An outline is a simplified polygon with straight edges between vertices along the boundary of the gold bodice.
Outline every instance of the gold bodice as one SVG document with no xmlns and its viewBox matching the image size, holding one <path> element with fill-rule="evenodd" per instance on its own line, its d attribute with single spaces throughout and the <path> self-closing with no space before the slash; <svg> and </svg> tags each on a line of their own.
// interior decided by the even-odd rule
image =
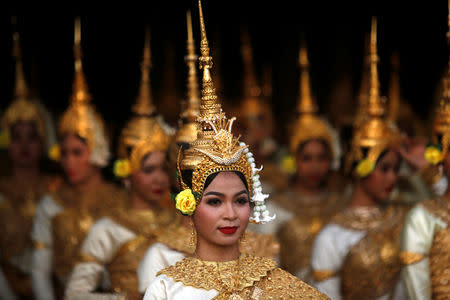
<svg viewBox="0 0 450 300">
<path fill-rule="evenodd" d="M 450 292 L 450 212 L 450 202 L 443 197 L 439 197 L 432 200 L 425 201 L 421 204 L 431 213 L 447 223 L 447 227 L 439 231 L 435 234 L 430 252 L 430 256 L 429 260 L 430 264 L 430 271 L 432 290 L 432 299 L 441 300 L 448 299 Z"/>
<path fill-rule="evenodd" d="M 110 210 L 125 208 L 128 197 L 125 191 L 111 184 L 103 184 L 94 190 L 83 193 L 78 193 L 72 188 L 68 186 L 64 186 L 59 189 L 52 195 L 54 200 L 62 206 L 64 210 L 52 219 L 53 239 L 53 266 L 57 276 L 61 283 L 65 282 L 69 273 L 78 259 L 81 245 L 89 230 L 96 220 L 104 216 L 108 216 Z"/>
<path fill-rule="evenodd" d="M 276 267 L 276 263 L 271 259 L 242 254 L 238 260 L 223 262 L 217 262 L 203 261 L 192 257 L 186 258 L 172 266 L 161 271 L 157 274 L 163 274 L 176 282 L 180 282 L 185 286 L 190 286 L 195 288 L 209 290 L 213 289 L 219 292 L 219 295 L 213 299 L 328 299 L 327 297 L 316 290 L 290 274 Z"/>
<path fill-rule="evenodd" d="M 116 254 L 107 267 L 110 276 L 112 289 L 116 293 L 125 294 L 138 292 L 138 281 L 137 272 L 138 266 L 150 246 L 155 242 L 157 237 L 163 229 L 170 225 L 180 223 L 174 211 L 165 209 L 157 210 L 159 211 L 147 210 L 126 209 L 128 210 L 113 211 L 111 218 L 116 222 L 137 234 L 136 238 L 124 244 Z"/>
<path fill-rule="evenodd" d="M 36 184 L 28 186 L 26 182 L 15 180 L 11 178 L 0 178 L 0 194 L 4 197 L 4 201 L 0 205 L 0 228 L 2 228 L 2 233 L 0 237 L 0 249 L 1 253 L 0 258 L 2 268 L 13 290 L 20 295 L 31 295 L 31 287 L 28 274 L 24 274 L 20 269 L 11 264 L 11 259 L 22 255 L 26 249 L 32 249 L 32 244 L 30 234 L 33 219 L 36 209 L 37 204 L 41 197 L 50 190 L 56 181 L 49 177 L 43 175 Z"/>
<path fill-rule="evenodd" d="M 290 191 L 276 198 L 277 203 L 288 210 L 293 212 L 295 216 L 293 219 L 285 223 L 280 229 L 277 235 L 281 245 L 280 252 L 281 266 L 291 273 L 298 272 L 301 268 L 308 267 L 310 260 L 312 247 L 314 239 L 318 233 L 329 221 L 332 216 L 342 209 L 346 201 L 342 200 L 336 193 L 324 193 L 313 199 L 302 196 Z M 308 278 L 301 278 L 304 280 L 310 279 Z"/>
<path fill-rule="evenodd" d="M 333 222 L 343 227 L 354 230 L 362 231 L 366 231 L 366 235 L 351 248 L 344 261 L 340 271 L 341 281 L 341 291 L 344 299 L 372 299 L 377 298 L 386 294 L 392 294 L 399 279 L 401 268 L 401 263 L 399 258 L 400 248 L 400 235 L 404 219 L 407 209 L 404 207 L 392 207 L 382 210 L 375 210 L 375 213 L 367 211 L 367 214 L 360 210 L 348 208 L 333 218 Z"/>
</svg>

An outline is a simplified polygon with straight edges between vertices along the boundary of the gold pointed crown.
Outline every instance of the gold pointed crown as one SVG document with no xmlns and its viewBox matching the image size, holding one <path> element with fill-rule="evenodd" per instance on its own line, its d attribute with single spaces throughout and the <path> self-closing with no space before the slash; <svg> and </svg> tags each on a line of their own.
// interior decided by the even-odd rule
<svg viewBox="0 0 450 300">
<path fill-rule="evenodd" d="M 324 120 L 317 116 L 318 108 L 311 94 L 309 74 L 309 64 L 306 47 L 303 42 L 299 52 L 300 80 L 299 94 L 298 98 L 297 111 L 299 115 L 294 123 L 290 143 L 290 150 L 292 154 L 295 154 L 299 146 L 305 142 L 312 139 L 320 139 L 325 141 L 329 146 L 332 152 L 336 152 L 338 150 L 334 148 L 333 137 L 330 126 Z"/>
<path fill-rule="evenodd" d="M 239 144 L 239 138 L 233 136 L 231 129 L 235 118 L 227 119 L 217 98 L 211 74 L 211 70 L 213 63 L 207 39 L 201 4 L 201 0 L 199 0 L 199 6 L 201 34 L 201 45 L 200 49 L 201 53 L 199 60 L 200 67 L 203 71 L 202 84 L 202 95 L 200 105 L 200 113 L 197 119 L 198 132 L 197 139 L 190 144 L 190 148 L 184 151 L 183 159 L 180 158 L 178 163 L 181 170 L 193 170 L 192 185 L 192 190 L 197 193 L 202 194 L 205 180 L 211 174 L 222 171 L 239 171 L 245 176 L 250 192 L 252 189 L 252 168 L 246 157 L 243 153 L 247 146 Z M 187 187 L 183 182 L 181 177 L 182 188 L 186 189 Z"/>
<path fill-rule="evenodd" d="M 356 128 L 360 127 L 363 122 L 367 120 L 368 114 L 367 109 L 368 111 L 368 103 L 370 80 L 370 70 L 371 58 L 370 51 L 371 45 L 370 38 L 370 34 L 366 34 L 365 37 L 364 53 L 363 58 L 363 65 L 361 77 L 361 82 L 358 94 L 358 101 L 357 110 L 355 116 L 353 127 Z"/>
<path fill-rule="evenodd" d="M 358 127 L 355 130 L 350 151 L 346 164 L 347 171 L 350 171 L 352 163 L 365 159 L 375 164 L 380 154 L 388 148 L 397 146 L 400 142 L 400 136 L 393 126 L 390 126 L 385 117 L 385 102 L 380 95 L 380 90 L 377 66 L 378 62 L 377 49 L 377 39 L 376 18 L 372 18 L 372 24 L 370 46 L 370 69 L 369 92 L 367 106 L 367 119 Z M 368 153 L 363 153 L 365 148 Z"/>
<path fill-rule="evenodd" d="M 450 145 L 450 56 L 449 59 L 447 73 L 443 80 L 443 92 L 439 107 L 437 110 L 434 124 L 433 133 L 433 142 L 441 145 L 443 157 L 448 153 L 448 149 Z M 450 49 L 450 1 L 448 1 L 449 9 L 448 22 L 449 30 L 447 33 L 447 41 Z"/>
<path fill-rule="evenodd" d="M 243 100 L 240 106 L 240 115 L 244 117 L 243 122 L 246 123 L 251 122 L 261 115 L 271 114 L 271 109 L 269 103 L 262 96 L 262 90 L 257 81 L 253 59 L 253 55 L 252 50 L 248 28 L 243 28 L 241 31 L 241 40 L 242 44 L 241 49 L 241 53 L 243 61 L 243 87 L 242 85 L 243 93 Z"/>
<path fill-rule="evenodd" d="M 34 122 L 36 126 L 38 134 L 45 143 L 47 136 L 45 118 L 44 113 L 36 102 L 30 99 L 30 93 L 25 79 L 22 61 L 22 56 L 18 32 L 14 32 L 13 37 L 13 51 L 12 55 L 15 60 L 15 75 L 14 98 L 12 102 L 6 110 L 2 117 L 1 124 L 6 133 L 14 123 L 21 121 L 30 122 Z"/>
<path fill-rule="evenodd" d="M 91 160 L 99 166 L 105 166 L 109 158 L 109 147 L 105 131 L 104 122 L 90 102 L 92 97 L 89 92 L 87 83 L 83 72 L 82 63 L 81 34 L 80 19 L 76 18 L 75 22 L 74 41 L 75 76 L 72 89 L 72 94 L 70 98 L 70 104 L 68 108 L 64 113 L 60 121 L 58 131 L 59 138 L 69 134 L 74 134 L 84 139 L 92 153 Z"/>
<path fill-rule="evenodd" d="M 167 151 L 170 143 L 170 137 L 165 131 L 156 117 L 156 110 L 152 100 L 150 81 L 151 56 L 150 43 L 150 37 L 149 28 L 146 32 L 143 54 L 143 58 L 141 66 L 141 79 L 139 91 L 136 101 L 132 108 L 133 115 L 123 129 L 119 138 L 118 153 L 118 157 L 129 159 L 130 165 L 130 172 L 132 173 L 140 169 L 143 157 L 150 152 L 157 151 Z"/>
<path fill-rule="evenodd" d="M 182 110 L 180 114 L 180 125 L 175 138 L 175 143 L 189 143 L 194 141 L 197 137 L 197 125 L 196 120 L 199 115 L 200 103 L 200 94 L 197 76 L 196 63 L 198 57 L 195 53 L 195 49 L 192 26 L 191 14 L 189 10 L 187 13 L 187 54 L 185 57 L 185 61 L 188 68 L 187 85 L 187 94 L 186 100 L 183 101 L 182 106 Z"/>
</svg>

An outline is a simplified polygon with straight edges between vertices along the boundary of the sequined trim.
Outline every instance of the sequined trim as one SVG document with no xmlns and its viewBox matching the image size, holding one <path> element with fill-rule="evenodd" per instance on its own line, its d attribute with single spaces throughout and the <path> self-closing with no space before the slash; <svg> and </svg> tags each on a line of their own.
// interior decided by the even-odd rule
<svg viewBox="0 0 450 300">
<path fill-rule="evenodd" d="M 424 256 L 423 254 L 406 251 L 402 251 L 399 255 L 400 261 L 401 259 L 402 264 L 407 265 L 414 264 L 420 261 L 424 258 Z"/>
<path fill-rule="evenodd" d="M 44 243 L 36 241 L 33 241 L 33 246 L 36 250 L 40 250 L 48 248 L 47 247 Z"/>
</svg>

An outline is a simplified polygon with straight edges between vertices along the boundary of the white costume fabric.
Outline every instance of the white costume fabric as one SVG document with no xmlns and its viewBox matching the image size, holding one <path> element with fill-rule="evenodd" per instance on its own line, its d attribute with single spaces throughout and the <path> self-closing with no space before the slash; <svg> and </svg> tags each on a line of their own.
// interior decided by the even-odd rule
<svg viewBox="0 0 450 300">
<path fill-rule="evenodd" d="M 367 232 L 348 229 L 336 224 L 327 224 L 318 235 L 314 243 L 311 261 L 311 263 L 313 270 L 323 270 L 332 271 L 338 273 L 342 266 L 347 255 L 353 246 L 359 242 L 366 234 Z M 343 299 L 340 289 L 341 289 L 341 281 L 339 276 L 335 276 L 314 284 L 314 286 L 334 300 L 339 300 Z M 384 300 L 393 299 L 400 300 L 405 299 L 401 284 L 399 281 L 394 293 L 394 297 L 390 298 L 388 294 L 378 298 L 378 300 Z"/>
<path fill-rule="evenodd" d="M 415 300 L 427 300 L 431 299 L 431 282 L 429 264 L 429 253 L 432 246 L 435 234 L 441 230 L 447 228 L 448 224 L 441 219 L 431 213 L 421 205 L 416 205 L 409 213 L 406 218 L 402 233 L 402 243 L 401 250 L 418 254 L 422 254 L 424 258 L 418 262 L 405 266 L 402 271 L 402 278 L 408 299 Z"/>
<path fill-rule="evenodd" d="M 91 228 L 81 248 L 81 252 L 95 259 L 96 262 L 83 262 L 76 265 L 67 283 L 65 293 L 65 299 L 97 299 L 112 300 L 119 299 L 121 295 L 117 294 L 93 293 L 101 284 L 103 277 L 106 272 L 105 265 L 109 263 L 115 256 L 119 249 L 126 243 L 138 237 L 135 233 L 107 218 L 102 218 L 95 223 Z"/>
<path fill-rule="evenodd" d="M 213 299 L 220 293 L 214 289 L 210 290 L 199 289 L 190 286 L 186 286 L 180 282 L 176 282 L 171 278 L 164 275 L 160 275 L 155 278 L 147 289 L 143 300 L 161 300 L 165 299 L 176 300 L 206 300 Z"/>
<path fill-rule="evenodd" d="M 43 246 L 43 248 L 37 248 L 33 250 L 31 261 L 32 269 L 31 273 L 32 277 L 32 287 L 34 296 L 38 300 L 51 300 L 55 299 L 53 286 L 51 278 L 52 268 L 52 250 L 53 246 L 52 227 L 52 219 L 62 211 L 64 208 L 54 201 L 50 195 L 45 195 L 38 205 L 34 219 L 31 233 L 31 237 L 34 242 Z"/>
<path fill-rule="evenodd" d="M 170 248 L 161 243 L 157 242 L 152 245 L 147 251 L 143 259 L 139 265 L 138 271 L 139 283 L 139 292 L 144 293 L 152 281 L 156 278 L 156 274 L 161 270 L 173 265 L 179 261 L 183 260 L 186 256 L 181 252 L 177 251 Z"/>
</svg>

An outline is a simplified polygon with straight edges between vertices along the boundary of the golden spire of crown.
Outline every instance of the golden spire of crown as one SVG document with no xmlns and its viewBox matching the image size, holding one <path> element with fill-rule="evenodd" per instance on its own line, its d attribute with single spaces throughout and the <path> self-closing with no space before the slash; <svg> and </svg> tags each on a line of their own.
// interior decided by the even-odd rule
<svg viewBox="0 0 450 300">
<path fill-rule="evenodd" d="M 75 72 L 75 76 L 73 84 L 73 89 L 71 99 L 73 103 L 89 103 L 92 97 L 88 90 L 87 83 L 83 72 L 82 63 L 81 33 L 80 17 L 75 18 L 74 41 L 74 56 Z"/>
<path fill-rule="evenodd" d="M 303 42 L 299 50 L 299 65 L 301 70 L 300 77 L 300 89 L 298 103 L 297 107 L 298 113 L 303 114 L 315 114 L 318 110 L 317 106 L 311 94 L 309 72 L 309 64 L 306 47 Z"/>
<path fill-rule="evenodd" d="M 151 56 L 150 43 L 150 31 L 147 27 L 145 34 L 145 40 L 143 53 L 143 57 L 141 65 L 141 81 L 138 95 L 136 101 L 135 105 L 132 107 L 132 111 L 138 115 L 145 115 L 149 116 L 155 112 L 155 107 L 152 100 L 150 81 Z"/>
<path fill-rule="evenodd" d="M 218 103 L 215 89 L 213 81 L 211 75 L 211 69 L 213 65 L 213 61 L 210 55 L 210 50 L 207 38 L 201 3 L 201 0 L 199 0 L 199 8 L 201 36 L 201 44 L 200 49 L 201 55 L 199 58 L 199 64 L 201 69 L 203 69 L 202 83 L 202 96 L 201 100 L 199 122 L 210 120 L 213 118 L 224 118 L 224 114 L 221 107 L 220 103 Z"/>
<path fill-rule="evenodd" d="M 199 87 L 197 79 L 197 75 L 196 66 L 197 56 L 195 53 L 195 48 L 193 36 L 192 23 L 191 14 L 188 10 L 187 15 L 187 31 L 188 35 L 187 44 L 187 54 L 185 57 L 185 61 L 188 68 L 187 88 L 187 92 L 186 109 L 181 113 L 181 118 L 189 122 L 194 122 L 199 114 L 200 98 Z"/>
<path fill-rule="evenodd" d="M 13 51 L 12 56 L 14 57 L 16 64 L 15 84 L 14 91 L 14 96 L 16 99 L 21 98 L 27 98 L 29 95 L 29 91 L 28 86 L 25 79 L 22 60 L 22 54 L 20 46 L 20 37 L 18 32 L 13 32 Z"/>
<path fill-rule="evenodd" d="M 15 80 L 13 100 L 1 117 L 1 121 L 0 124 L 3 129 L 8 129 L 14 124 L 19 121 L 30 121 L 35 122 L 39 136 L 42 138 L 42 141 L 46 141 L 47 135 L 46 125 L 43 111 L 35 101 L 31 101 L 30 96 L 30 92 L 25 79 L 22 60 L 22 54 L 20 46 L 20 37 L 18 31 L 13 31 L 13 48 L 12 55 L 15 61 Z M 16 24 L 16 17 L 12 17 L 12 24 L 14 28 Z"/>
<path fill-rule="evenodd" d="M 379 59 L 377 53 L 377 21 L 375 17 L 373 17 L 372 20 L 371 36 L 370 43 L 370 78 L 369 87 L 368 110 L 367 112 L 370 117 L 381 117 L 384 115 L 385 111 L 380 95 L 380 86 L 377 67 Z"/>
<path fill-rule="evenodd" d="M 177 143 L 176 148 L 172 147 L 173 151 L 169 155 L 171 155 L 173 160 L 176 160 L 179 143 L 190 143 L 196 140 L 197 136 L 197 125 L 196 121 L 199 115 L 200 97 L 199 88 L 197 78 L 196 64 L 198 56 L 195 53 L 195 48 L 193 35 L 191 14 L 189 10 L 186 15 L 187 21 L 187 54 L 185 57 L 185 61 L 188 68 L 187 87 L 187 99 L 182 102 L 182 110 L 180 114 L 179 127 L 176 133 L 174 142 Z"/>
<path fill-rule="evenodd" d="M 442 146 L 443 155 L 445 156 L 447 154 L 450 143 L 450 57 L 449 57 L 447 69 L 447 73 L 444 77 L 443 82 L 443 92 L 442 97 L 439 108 L 438 108 L 434 126 L 434 142 L 439 142 Z M 450 0 L 448 2 L 449 15 L 448 16 L 448 23 L 447 42 L 450 51 Z M 438 136 L 441 136 L 440 140 L 437 140 Z"/>
<path fill-rule="evenodd" d="M 249 33 L 246 27 L 242 32 L 242 38 L 241 36 L 242 44 L 241 50 L 243 61 L 244 70 L 243 87 L 244 95 L 244 99 L 258 97 L 261 95 L 261 89 L 257 82 L 255 72 L 251 45 Z"/>
<path fill-rule="evenodd" d="M 397 53 L 394 53 L 391 58 L 392 71 L 391 72 L 389 88 L 388 96 L 389 100 L 388 119 L 394 122 L 396 122 L 398 118 L 400 103 L 401 99 L 400 98 L 400 90 L 399 67 L 399 58 Z"/>
</svg>

